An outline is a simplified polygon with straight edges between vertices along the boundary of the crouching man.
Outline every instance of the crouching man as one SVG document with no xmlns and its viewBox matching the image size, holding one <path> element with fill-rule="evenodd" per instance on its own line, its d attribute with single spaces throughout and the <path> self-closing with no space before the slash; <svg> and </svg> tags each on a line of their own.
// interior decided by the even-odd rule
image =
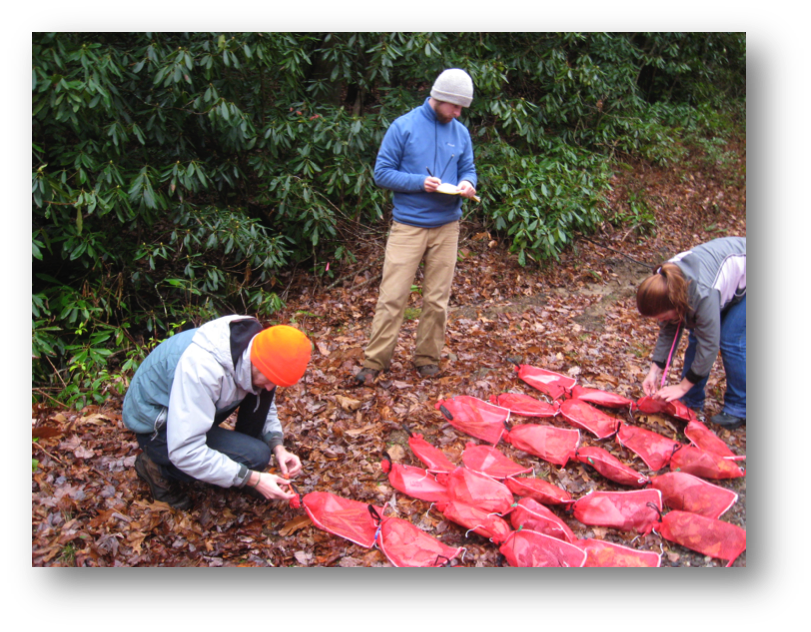
<svg viewBox="0 0 811 632">
<path fill-rule="evenodd" d="M 226 316 L 171 337 L 156 347 L 136 371 L 123 403 L 123 423 L 135 434 L 143 452 L 136 457 L 135 468 L 138 476 L 147 483 L 154 499 L 179 509 L 188 509 L 193 504 L 177 483 L 197 480 L 222 487 L 251 487 L 268 499 L 290 500 L 293 496 L 288 479 L 301 473 L 301 463 L 298 457 L 285 449 L 275 402 L 276 388 L 292 386 L 303 376 L 311 356 L 311 343 L 303 333 L 291 326 L 281 325 L 263 329 L 255 318 L 244 316 Z M 219 427 L 238 408 L 235 431 Z M 273 455 L 282 477 L 265 472 Z"/>
</svg>

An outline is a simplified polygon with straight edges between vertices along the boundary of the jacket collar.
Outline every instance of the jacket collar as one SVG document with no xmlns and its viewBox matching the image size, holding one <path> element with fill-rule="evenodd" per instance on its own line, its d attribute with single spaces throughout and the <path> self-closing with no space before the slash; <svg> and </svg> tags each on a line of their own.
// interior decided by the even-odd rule
<svg viewBox="0 0 811 632">
<path fill-rule="evenodd" d="M 254 387 L 252 381 L 252 376 L 250 356 L 253 340 L 246 348 L 236 363 L 234 376 L 237 384 L 240 388 L 253 394 L 258 394 L 258 392 Z"/>
<path fill-rule="evenodd" d="M 429 103 L 431 97 L 427 97 L 424 102 L 422 109 L 423 114 L 431 121 L 439 123 L 439 119 L 438 119 L 434 110 Z"/>
</svg>

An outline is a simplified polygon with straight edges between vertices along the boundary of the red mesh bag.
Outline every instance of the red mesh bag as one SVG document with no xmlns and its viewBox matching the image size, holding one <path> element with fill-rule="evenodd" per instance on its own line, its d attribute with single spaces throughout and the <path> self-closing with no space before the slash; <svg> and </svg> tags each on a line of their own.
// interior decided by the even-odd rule
<svg viewBox="0 0 811 632">
<path fill-rule="evenodd" d="M 431 567 L 446 566 L 463 551 L 462 547 L 453 548 L 446 545 L 437 539 L 421 530 L 408 521 L 394 517 L 384 517 L 381 522 L 377 540 L 377 546 L 394 567 Z"/>
<path fill-rule="evenodd" d="M 513 531 L 505 542 L 499 547 L 499 551 L 505 558 L 508 564 L 513 567 L 581 567 L 585 564 L 586 558 L 585 552 L 577 546 L 556 538 L 529 530 Z"/>
<path fill-rule="evenodd" d="M 490 396 L 490 402 L 501 407 L 508 409 L 514 414 L 527 417 L 553 417 L 558 413 L 559 407 L 558 402 L 548 403 L 524 394 L 514 393 L 504 393 L 497 396 Z"/>
<path fill-rule="evenodd" d="M 443 452 L 429 443 L 424 439 L 422 434 L 410 434 L 408 441 L 411 450 L 420 461 L 425 464 L 429 472 L 437 473 L 438 472 L 452 472 L 457 466 L 452 463 Z"/>
<path fill-rule="evenodd" d="M 573 543 L 583 549 L 587 556 L 584 567 L 659 567 L 661 563 L 661 554 L 649 551 L 641 551 L 609 542 L 593 539 L 584 539 Z"/>
<path fill-rule="evenodd" d="M 670 463 L 670 470 L 683 472 L 707 479 L 727 479 L 743 477 L 746 473 L 732 461 L 718 455 L 690 446 L 683 446 L 674 453 Z"/>
<path fill-rule="evenodd" d="M 515 530 L 526 529 L 564 540 L 573 544 L 577 538 L 567 524 L 546 507 L 530 498 L 523 498 L 518 502 L 510 516 L 510 521 Z"/>
<path fill-rule="evenodd" d="M 519 465 L 504 455 L 494 447 L 477 445 L 472 443 L 467 443 L 461 459 L 467 469 L 497 479 L 504 479 L 510 476 L 531 473 L 534 469 Z"/>
<path fill-rule="evenodd" d="M 516 495 L 531 498 L 542 504 L 549 505 L 569 504 L 573 502 L 570 494 L 564 490 L 540 478 L 506 478 L 505 485 Z"/>
<path fill-rule="evenodd" d="M 391 462 L 388 458 L 381 463 L 381 469 L 388 474 L 389 481 L 395 489 L 411 497 L 429 502 L 447 502 L 449 498 L 445 486 L 438 482 L 433 475 L 424 469 Z"/>
<path fill-rule="evenodd" d="M 370 511 L 368 504 L 340 497 L 328 492 L 312 492 L 303 496 L 302 503 L 310 519 L 317 528 L 339 536 L 366 548 L 371 548 L 375 543 L 376 523 Z M 383 516 L 383 509 L 379 507 L 373 507 L 379 516 Z"/>
<path fill-rule="evenodd" d="M 572 424 L 590 432 L 600 440 L 614 435 L 622 424 L 621 420 L 607 414 L 579 399 L 567 399 L 561 403 L 560 411 L 564 418 Z"/>
<path fill-rule="evenodd" d="M 510 526 L 503 518 L 477 507 L 457 502 L 449 502 L 440 510 L 447 519 L 472 531 L 477 534 L 490 540 L 497 545 L 503 542 L 511 532 Z"/>
<path fill-rule="evenodd" d="M 698 420 L 688 422 L 684 433 L 694 446 L 702 450 L 713 453 L 733 461 L 743 460 L 747 457 L 734 454 L 724 442 L 714 433 Z"/>
<path fill-rule="evenodd" d="M 649 533 L 660 519 L 662 508 L 662 497 L 660 492 L 655 489 L 640 490 L 617 492 L 593 492 L 577 500 L 573 505 L 574 517 L 583 524 L 608 527 L 645 534 Z"/>
<path fill-rule="evenodd" d="M 574 458 L 580 462 L 591 466 L 606 478 L 620 484 L 636 488 L 640 488 L 646 485 L 649 481 L 648 477 L 640 473 L 623 463 L 604 449 L 597 447 L 581 447 L 576 450 Z"/>
<path fill-rule="evenodd" d="M 576 379 L 550 371 L 527 365 L 520 365 L 518 368 L 518 377 L 531 386 L 540 391 L 554 400 L 560 398 L 572 389 L 576 383 Z"/>
<path fill-rule="evenodd" d="M 659 490 L 662 494 L 664 504 L 669 508 L 699 514 L 710 518 L 717 519 L 736 503 L 738 497 L 736 493 L 723 487 L 719 487 L 690 474 L 682 472 L 670 472 L 651 479 L 651 486 Z"/>
<path fill-rule="evenodd" d="M 473 437 L 494 445 L 500 440 L 503 434 L 507 430 L 506 422 L 510 415 L 509 411 L 474 397 L 462 395 L 445 400 L 438 401 L 436 406 L 452 426 Z"/>
<path fill-rule="evenodd" d="M 527 452 L 556 465 L 565 466 L 578 446 L 580 439 L 580 434 L 578 430 L 564 429 L 551 426 L 543 426 L 531 424 L 515 425 L 504 437 L 505 441 L 518 449 Z"/>
<path fill-rule="evenodd" d="M 636 406 L 637 410 L 643 413 L 650 414 L 654 414 L 663 413 L 676 418 L 686 421 L 697 420 L 695 413 L 679 400 L 667 402 L 656 400 L 649 396 L 638 399 Z"/>
<path fill-rule="evenodd" d="M 511 510 L 514 500 L 512 493 L 503 483 L 489 477 L 459 466 L 453 473 L 446 475 L 443 481 L 447 488 L 448 496 L 451 502 L 459 503 L 474 506 L 486 512 L 506 515 Z M 439 502 L 437 506 L 443 511 L 442 506 Z"/>
<path fill-rule="evenodd" d="M 609 408 L 627 408 L 632 409 L 636 406 L 634 400 L 629 399 L 620 395 L 596 389 L 584 387 L 580 385 L 576 385 L 572 388 L 571 397 Z"/>
<path fill-rule="evenodd" d="M 682 445 L 678 442 L 651 431 L 627 424 L 622 424 L 617 434 L 617 439 L 620 445 L 629 449 L 640 457 L 651 470 L 658 471 L 669 463 L 674 451 Z"/>
<path fill-rule="evenodd" d="M 746 548 L 746 530 L 729 523 L 688 512 L 674 510 L 665 515 L 656 529 L 662 537 L 670 541 L 702 554 L 729 561 L 727 566 L 731 566 L 735 560 Z"/>
</svg>

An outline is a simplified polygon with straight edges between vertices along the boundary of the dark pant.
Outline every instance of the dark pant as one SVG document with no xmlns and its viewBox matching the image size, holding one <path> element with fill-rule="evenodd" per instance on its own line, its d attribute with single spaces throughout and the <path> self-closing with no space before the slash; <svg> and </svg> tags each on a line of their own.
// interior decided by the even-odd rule
<svg viewBox="0 0 811 632">
<path fill-rule="evenodd" d="M 722 316 L 721 323 L 720 352 L 725 370 L 727 386 L 724 398 L 723 412 L 737 417 L 746 418 L 746 296 L 741 301 L 728 309 Z M 694 385 L 681 400 L 686 405 L 697 410 L 703 410 L 706 385 L 709 377 L 705 378 Z M 691 331 L 688 340 L 688 346 L 685 355 L 683 376 L 691 365 L 696 353 L 697 339 Z"/>
<path fill-rule="evenodd" d="M 256 399 L 252 396 L 243 401 L 234 431 L 219 427 L 236 408 L 218 414 L 212 427 L 206 435 L 206 445 L 253 470 L 262 471 L 267 467 L 271 456 L 270 446 L 260 438 L 270 402 L 260 401 L 258 409 L 255 407 Z M 139 445 L 149 458 L 159 466 L 163 475 L 168 479 L 190 483 L 194 478 L 184 473 L 171 463 L 168 452 L 166 424 L 155 434 L 136 434 Z M 262 400 L 271 399 L 263 396 Z"/>
</svg>

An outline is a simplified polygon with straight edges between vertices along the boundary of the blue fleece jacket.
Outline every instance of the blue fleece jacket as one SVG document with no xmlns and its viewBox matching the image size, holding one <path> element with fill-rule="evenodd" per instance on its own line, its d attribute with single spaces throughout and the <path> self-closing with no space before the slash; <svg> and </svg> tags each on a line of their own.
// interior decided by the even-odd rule
<svg viewBox="0 0 811 632">
<path fill-rule="evenodd" d="M 423 228 L 435 228 L 460 219 L 462 200 L 460 196 L 425 192 L 423 186 L 429 170 L 431 174 L 445 182 L 457 185 L 466 180 L 476 187 L 477 179 L 473 156 L 472 142 L 467 128 L 456 119 L 444 124 L 439 121 L 427 97 L 423 105 L 396 119 L 385 134 L 376 162 L 374 176 L 377 185 L 394 191 L 393 219 L 398 222 Z"/>
</svg>

